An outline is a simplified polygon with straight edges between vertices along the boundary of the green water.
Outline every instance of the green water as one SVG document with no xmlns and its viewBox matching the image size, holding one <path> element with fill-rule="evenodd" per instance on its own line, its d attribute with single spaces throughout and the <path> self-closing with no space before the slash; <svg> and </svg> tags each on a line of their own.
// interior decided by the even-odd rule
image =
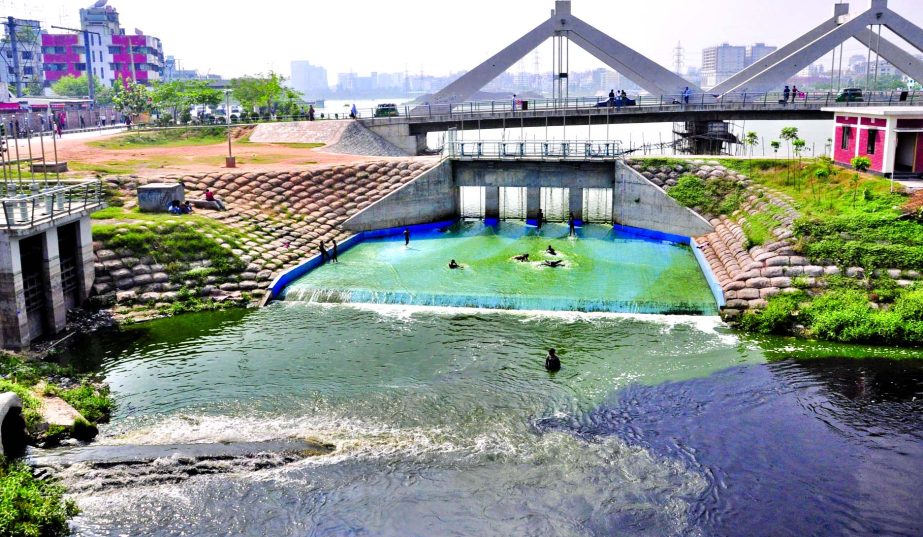
<svg viewBox="0 0 923 537">
<path fill-rule="evenodd" d="M 716 303 L 689 246 L 635 239 L 615 232 L 609 226 L 589 225 L 579 229 L 578 238 L 569 238 L 567 225 L 548 224 L 539 231 L 519 223 L 504 223 L 496 227 L 486 227 L 479 222 L 464 222 L 446 230 L 414 234 L 408 248 L 401 237 L 365 241 L 340 256 L 340 263 L 323 265 L 286 288 L 284 300 L 318 302 L 354 302 L 505 309 L 604 312 L 716 314 Z M 541 265 L 545 260 L 563 260 L 563 267 L 553 268 Z M 518 262 L 512 257 L 529 253 L 529 262 Z M 456 270 L 447 268 L 453 258 L 463 267 Z M 549 244 L 558 252 L 556 256 L 545 253 Z"/>
</svg>

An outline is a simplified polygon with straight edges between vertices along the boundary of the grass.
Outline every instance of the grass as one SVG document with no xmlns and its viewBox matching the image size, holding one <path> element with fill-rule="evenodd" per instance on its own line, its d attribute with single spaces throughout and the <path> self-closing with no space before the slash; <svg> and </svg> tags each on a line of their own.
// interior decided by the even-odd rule
<svg viewBox="0 0 923 537">
<path fill-rule="evenodd" d="M 223 167 L 225 163 L 224 153 L 213 155 L 190 156 L 181 154 L 152 156 L 147 158 L 135 159 L 108 160 L 103 162 L 79 162 L 71 161 L 68 168 L 73 172 L 87 172 L 99 175 L 129 175 L 136 174 L 143 170 L 155 170 L 169 168 L 181 168 L 192 165 L 208 166 L 218 168 Z M 244 150 L 240 153 L 235 152 L 238 165 L 263 165 L 274 164 L 292 159 L 291 155 L 272 153 L 268 154 L 248 153 Z M 316 164 L 315 160 L 294 161 L 292 165 L 307 165 Z"/>
<path fill-rule="evenodd" d="M 68 520 L 80 513 L 74 501 L 64 498 L 65 490 L 61 485 L 47 480 L 39 479 L 34 476 L 30 467 L 23 463 L 10 461 L 0 458 L 0 535 L 12 537 L 52 537 L 70 535 Z"/>
<path fill-rule="evenodd" d="M 114 150 L 125 150 L 154 147 L 180 147 L 214 145 L 227 140 L 227 130 L 223 127 L 207 127 L 205 128 L 183 129 L 168 129 L 153 131 L 139 131 L 87 143 L 93 147 Z"/>
<path fill-rule="evenodd" d="M 723 178 L 702 179 L 692 175 L 684 175 L 678 179 L 677 184 L 669 190 L 668 194 L 684 206 L 693 208 L 703 214 L 714 215 L 726 215 L 735 212 L 744 200 L 746 192 L 744 186 L 735 180 Z"/>
</svg>

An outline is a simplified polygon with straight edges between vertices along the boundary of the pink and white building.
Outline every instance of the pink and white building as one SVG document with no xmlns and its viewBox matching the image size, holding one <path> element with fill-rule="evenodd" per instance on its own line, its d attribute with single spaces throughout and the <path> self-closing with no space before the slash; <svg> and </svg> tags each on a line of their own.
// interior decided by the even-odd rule
<svg viewBox="0 0 923 537">
<path fill-rule="evenodd" d="M 902 106 L 892 107 L 842 107 L 827 108 L 823 111 L 834 112 L 833 161 L 848 168 L 853 157 L 864 156 L 869 158 L 872 164 L 870 172 L 888 177 L 923 177 L 923 107 Z"/>
<path fill-rule="evenodd" d="M 104 5 L 80 10 L 81 28 L 89 31 L 89 43 L 85 42 L 84 32 L 65 34 L 42 34 L 43 71 L 45 84 L 49 85 L 66 76 L 79 76 L 92 69 L 94 78 L 107 87 L 120 78 L 126 80 L 130 79 L 146 84 L 160 79 L 164 68 L 164 59 L 161 41 L 155 37 L 143 35 L 139 32 L 131 36 L 120 27 L 118 13 L 113 7 Z"/>
</svg>

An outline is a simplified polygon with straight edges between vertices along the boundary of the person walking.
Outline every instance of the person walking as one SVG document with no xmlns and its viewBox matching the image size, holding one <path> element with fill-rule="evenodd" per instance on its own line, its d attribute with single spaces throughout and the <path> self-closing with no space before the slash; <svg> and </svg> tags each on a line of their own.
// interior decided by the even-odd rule
<svg viewBox="0 0 923 537">
<path fill-rule="evenodd" d="M 791 91 L 788 85 L 787 84 L 784 88 L 783 93 L 783 102 L 787 104 L 791 95 Z"/>
<path fill-rule="evenodd" d="M 357 108 L 355 104 L 353 104 L 350 111 L 350 118 L 354 120 L 358 118 L 358 112 Z"/>
<path fill-rule="evenodd" d="M 692 93 L 689 87 L 687 85 L 683 91 L 682 95 L 683 99 L 683 103 L 687 105 L 689 104 L 690 98 Z"/>
<path fill-rule="evenodd" d="M 512 96 L 512 111 L 515 112 L 517 108 L 517 96 L 518 95 L 514 94 Z"/>
<path fill-rule="evenodd" d="M 792 101 L 793 103 L 797 100 L 799 96 L 799 92 L 797 88 L 797 86 L 793 85 L 792 88 Z"/>
<path fill-rule="evenodd" d="M 312 104 L 311 106 L 310 104 L 308 112 L 308 117 L 309 121 L 315 121 L 315 110 Z"/>
</svg>

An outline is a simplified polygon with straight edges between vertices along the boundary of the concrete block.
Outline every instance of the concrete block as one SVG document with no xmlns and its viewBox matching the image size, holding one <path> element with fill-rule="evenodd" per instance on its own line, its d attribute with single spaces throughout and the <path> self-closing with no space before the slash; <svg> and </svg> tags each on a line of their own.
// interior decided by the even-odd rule
<svg viewBox="0 0 923 537">
<path fill-rule="evenodd" d="M 184 190 L 183 185 L 178 183 L 152 183 L 138 188 L 138 199 L 139 207 L 142 212 L 166 212 L 169 204 L 174 200 L 185 201 Z"/>
</svg>

